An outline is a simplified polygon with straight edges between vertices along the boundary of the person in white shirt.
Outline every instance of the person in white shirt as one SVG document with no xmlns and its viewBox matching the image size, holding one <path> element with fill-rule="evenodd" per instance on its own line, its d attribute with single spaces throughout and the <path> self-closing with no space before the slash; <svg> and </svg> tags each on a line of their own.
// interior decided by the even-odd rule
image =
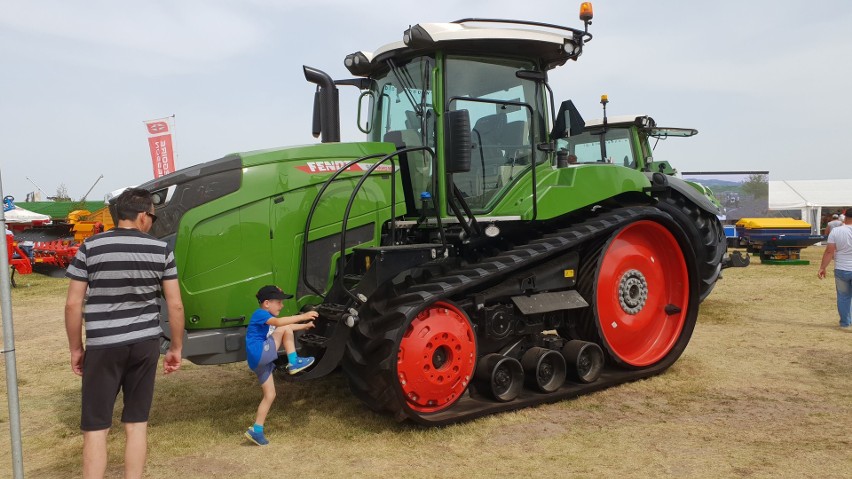
<svg viewBox="0 0 852 479">
<path fill-rule="evenodd" d="M 827 237 L 830 233 L 832 229 L 838 226 L 843 226 L 843 220 L 841 220 L 839 214 L 833 214 L 831 221 L 827 223 L 825 230 L 825 236 Z"/>
<path fill-rule="evenodd" d="M 834 272 L 837 295 L 837 307 L 840 318 L 839 325 L 842 330 L 852 330 L 852 314 L 850 310 L 852 306 L 852 217 L 846 217 L 843 225 L 831 229 L 827 242 L 828 244 L 824 253 L 818 273 L 818 278 L 823 279 L 826 275 L 826 269 L 833 258 L 835 264 Z"/>
</svg>

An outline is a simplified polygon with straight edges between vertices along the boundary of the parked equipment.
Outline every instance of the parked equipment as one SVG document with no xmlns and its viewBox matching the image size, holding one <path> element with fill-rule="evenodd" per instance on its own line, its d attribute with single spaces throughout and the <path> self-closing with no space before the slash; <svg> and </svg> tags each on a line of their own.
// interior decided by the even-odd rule
<svg viewBox="0 0 852 479">
<path fill-rule="evenodd" d="M 555 109 L 547 72 L 579 57 L 590 35 L 591 4 L 580 9 L 585 30 L 517 20 L 466 19 L 444 24 L 417 24 L 406 30 L 401 42 L 348 55 L 344 63 L 355 79 L 335 80 L 319 70 L 304 66 L 305 77 L 317 86 L 312 130 L 323 144 L 239 153 L 179 171 L 141 185 L 153 192 L 159 220 L 150 232 L 174 245 L 186 318 L 186 335 L 183 356 L 200 365 L 244 361 L 244 331 L 259 287 L 274 283 L 297 296 L 285 304 L 285 314 L 312 307 L 320 313 L 315 328 L 297 338 L 300 354 L 317 356 L 317 365 L 292 379 L 302 381 L 323 377 L 341 367 L 355 396 L 372 409 L 426 424 L 441 424 L 575 396 L 661 373 L 678 359 L 692 336 L 700 301 L 717 281 L 726 244 L 715 205 L 688 183 L 652 168 L 645 153 L 634 153 L 636 165 L 605 161 L 570 164 L 565 144 L 584 131 L 584 122 L 570 100 Z M 340 143 L 337 86 L 359 88 L 359 125 L 368 142 Z M 603 128 L 595 147 L 609 153 L 612 130 Z"/>
<path fill-rule="evenodd" d="M 742 218 L 737 222 L 736 227 L 739 244 L 745 247 L 748 252 L 760 257 L 762 264 L 797 264 L 808 265 L 809 261 L 801 259 L 800 254 L 802 249 L 825 240 L 825 236 L 811 234 L 811 225 L 805 221 L 791 218 Z"/>
</svg>

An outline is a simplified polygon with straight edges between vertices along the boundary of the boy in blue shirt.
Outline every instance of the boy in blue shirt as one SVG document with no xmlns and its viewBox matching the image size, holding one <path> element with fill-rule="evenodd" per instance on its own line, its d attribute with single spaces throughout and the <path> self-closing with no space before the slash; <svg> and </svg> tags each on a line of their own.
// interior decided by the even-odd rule
<svg viewBox="0 0 852 479">
<path fill-rule="evenodd" d="M 283 342 L 288 359 L 287 371 L 292 375 L 304 370 L 313 364 L 314 357 L 298 357 L 295 351 L 294 331 L 314 328 L 313 320 L 317 318 L 318 313 L 314 311 L 287 317 L 277 317 L 283 308 L 283 300 L 294 297 L 285 293 L 277 286 L 269 285 L 260 289 L 256 295 L 260 307 L 252 315 L 246 334 L 246 349 L 248 366 L 257 374 L 264 395 L 257 411 L 255 423 L 246 431 L 245 436 L 254 443 L 261 446 L 269 444 L 263 433 L 263 425 L 266 417 L 276 396 L 276 390 L 272 375 L 275 368 L 274 361 L 278 359 L 278 350 Z"/>
</svg>

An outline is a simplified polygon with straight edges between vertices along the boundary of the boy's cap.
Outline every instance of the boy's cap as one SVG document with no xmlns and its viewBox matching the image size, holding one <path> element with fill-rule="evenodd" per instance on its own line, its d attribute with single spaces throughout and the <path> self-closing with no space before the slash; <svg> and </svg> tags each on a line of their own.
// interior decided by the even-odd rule
<svg viewBox="0 0 852 479">
<path fill-rule="evenodd" d="M 276 286 L 272 285 L 268 285 L 263 287 L 257 292 L 256 297 L 260 303 L 267 300 L 283 300 L 293 298 L 293 296 L 289 294 L 284 293 L 281 289 Z"/>
<path fill-rule="evenodd" d="M 838 214 L 833 214 L 832 218 L 836 219 L 840 217 L 839 216 Z"/>
</svg>

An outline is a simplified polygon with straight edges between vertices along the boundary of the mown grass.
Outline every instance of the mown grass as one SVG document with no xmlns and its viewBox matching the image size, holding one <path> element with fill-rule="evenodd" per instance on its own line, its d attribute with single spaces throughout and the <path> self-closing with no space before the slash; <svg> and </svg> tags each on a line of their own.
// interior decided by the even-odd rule
<svg viewBox="0 0 852 479">
<path fill-rule="evenodd" d="M 249 446 L 241 434 L 251 422 L 260 396 L 255 380 L 244 364 L 198 366 L 185 362 L 179 373 L 159 377 L 149 431 L 148 477 L 233 478 L 266 476 L 327 477 L 633 477 L 845 477 L 851 469 L 852 423 L 852 334 L 838 331 L 832 280 L 818 281 L 816 271 L 822 249 L 814 246 L 803 253 L 811 266 L 765 266 L 756 261 L 749 268 L 728 270 L 702 308 L 692 341 L 681 359 L 663 375 L 571 400 L 435 429 L 400 423 L 371 412 L 349 393 L 344 379 L 339 374 L 311 383 L 282 383 L 267 424 L 269 448 Z M 79 379 L 70 372 L 62 319 L 66 280 L 34 275 L 19 280 L 13 298 L 27 477 L 80 476 Z M 124 435 L 116 418 L 109 448 L 112 475 L 119 477 Z M 8 414 L 5 406 L 0 413 L 0 445 L 8 440 Z M 8 448 L 0 448 L 0 471 L 12 471 Z"/>
</svg>

